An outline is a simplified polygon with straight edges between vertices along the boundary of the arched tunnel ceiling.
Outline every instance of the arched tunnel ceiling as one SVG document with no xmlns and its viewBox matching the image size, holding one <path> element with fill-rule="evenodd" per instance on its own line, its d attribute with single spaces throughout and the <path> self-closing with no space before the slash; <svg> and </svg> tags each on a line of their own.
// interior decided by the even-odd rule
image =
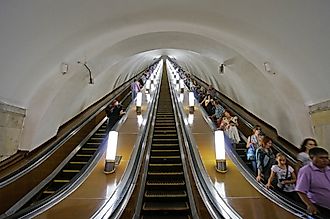
<svg viewBox="0 0 330 219">
<path fill-rule="evenodd" d="M 289 140 L 295 143 L 303 136 L 312 134 L 306 106 L 324 101 L 329 99 L 330 88 L 329 84 L 330 30 L 328 23 L 330 19 L 330 2 L 319 0 L 266 1 L 262 0 L 202 1 L 183 0 L 179 1 L 129 1 L 99 0 L 94 1 L 80 0 L 29 0 L 25 1 L 5 0 L 0 2 L 0 60 L 1 72 L 0 101 L 27 109 L 27 114 L 21 147 L 33 148 L 54 134 L 59 126 L 101 97 L 122 82 L 150 64 L 153 58 L 164 54 L 174 57 L 184 68 L 211 83 L 218 89 L 249 110 L 276 127 Z M 86 61 L 92 70 L 96 85 L 92 87 L 87 84 L 88 76 L 84 69 L 77 61 Z M 53 117 L 53 126 L 41 133 L 38 131 L 48 119 L 50 113 Z M 53 108 L 69 102 L 75 103 L 64 113 Z M 69 74 L 61 75 L 60 66 L 63 62 L 69 64 Z M 227 64 L 225 75 L 218 75 L 218 65 L 223 62 Z M 272 75 L 264 71 L 264 62 L 270 63 Z M 264 102 L 273 102 L 270 107 L 276 108 L 269 111 Z M 289 122 L 289 126 L 284 125 L 285 121 Z M 277 109 L 278 105 L 286 109 Z"/>
</svg>

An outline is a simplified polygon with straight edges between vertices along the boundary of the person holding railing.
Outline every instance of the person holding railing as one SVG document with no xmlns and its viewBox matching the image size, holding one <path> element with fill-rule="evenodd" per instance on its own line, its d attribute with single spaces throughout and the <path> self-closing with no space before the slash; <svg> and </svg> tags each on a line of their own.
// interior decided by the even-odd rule
<svg viewBox="0 0 330 219">
<path fill-rule="evenodd" d="M 269 190 L 272 186 L 273 187 L 272 183 L 275 178 L 277 178 L 277 181 L 274 189 L 282 193 L 293 201 L 299 201 L 299 198 L 295 190 L 296 175 L 293 167 L 287 164 L 287 160 L 284 154 L 282 153 L 278 153 L 277 152 L 276 157 L 277 164 L 271 166 L 271 173 L 267 183 L 266 186 Z"/>
<path fill-rule="evenodd" d="M 314 147 L 309 150 L 309 155 L 311 159 L 310 163 L 304 166 L 299 170 L 298 175 L 297 181 L 295 189 L 301 199 L 305 204 L 307 208 L 308 213 L 315 215 L 315 214 L 319 215 L 323 218 L 330 218 L 330 174 L 329 159 L 329 155 L 328 151 L 323 148 L 319 147 Z"/>
<path fill-rule="evenodd" d="M 262 181 L 266 183 L 267 182 L 271 172 L 271 168 L 272 166 L 275 162 L 275 156 L 271 148 L 272 146 L 272 141 L 269 137 L 265 136 L 262 141 L 261 147 L 258 148 L 256 152 L 257 171 L 257 175 L 256 179 L 259 183 L 260 182 Z"/>
</svg>

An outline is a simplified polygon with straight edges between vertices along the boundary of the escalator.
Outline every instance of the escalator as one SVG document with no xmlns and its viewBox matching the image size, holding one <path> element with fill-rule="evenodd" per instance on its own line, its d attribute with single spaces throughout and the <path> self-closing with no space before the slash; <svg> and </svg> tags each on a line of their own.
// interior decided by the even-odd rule
<svg viewBox="0 0 330 219">
<path fill-rule="evenodd" d="M 93 156 L 95 156 L 96 152 L 98 151 L 101 144 L 104 140 L 107 134 L 106 131 L 106 122 L 104 122 L 90 138 L 83 145 L 64 166 L 51 181 L 30 200 L 25 206 L 26 207 L 32 205 L 41 200 L 43 200 L 59 191 L 71 182 L 75 180 L 86 168 L 91 161 L 90 161 Z"/>
<path fill-rule="evenodd" d="M 184 168 L 180 150 L 179 139 L 177 132 L 176 124 L 168 84 L 167 75 L 163 75 L 155 121 L 151 145 L 147 173 L 143 193 L 142 207 L 140 211 L 140 218 L 192 218 L 191 208 L 189 200 L 187 185 L 184 172 Z"/>
</svg>

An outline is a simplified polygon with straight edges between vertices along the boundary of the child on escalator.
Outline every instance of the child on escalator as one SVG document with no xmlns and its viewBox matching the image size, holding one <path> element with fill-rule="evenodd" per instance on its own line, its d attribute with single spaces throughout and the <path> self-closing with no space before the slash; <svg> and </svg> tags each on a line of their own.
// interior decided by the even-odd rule
<svg viewBox="0 0 330 219">
<path fill-rule="evenodd" d="M 299 198 L 295 191 L 296 173 L 295 175 L 294 168 L 287 164 L 287 160 L 284 154 L 282 153 L 277 153 L 276 158 L 277 164 L 271 166 L 271 173 L 267 183 L 266 186 L 268 188 L 274 187 L 272 183 L 275 177 L 277 178 L 275 187 L 274 189 L 285 195 L 287 197 L 294 201 L 300 200 L 299 199 Z"/>
</svg>

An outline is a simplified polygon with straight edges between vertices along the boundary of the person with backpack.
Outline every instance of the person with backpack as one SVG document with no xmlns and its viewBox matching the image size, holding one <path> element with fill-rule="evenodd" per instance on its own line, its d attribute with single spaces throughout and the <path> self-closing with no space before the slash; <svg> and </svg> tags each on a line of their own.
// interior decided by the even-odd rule
<svg viewBox="0 0 330 219">
<path fill-rule="evenodd" d="M 259 125 L 255 125 L 253 129 L 253 133 L 252 135 L 248 137 L 246 145 L 247 151 L 246 156 L 247 160 L 251 162 L 253 172 L 255 173 L 257 172 L 256 155 L 256 151 L 259 146 L 259 139 L 258 139 L 261 132 L 261 128 Z"/>
</svg>

